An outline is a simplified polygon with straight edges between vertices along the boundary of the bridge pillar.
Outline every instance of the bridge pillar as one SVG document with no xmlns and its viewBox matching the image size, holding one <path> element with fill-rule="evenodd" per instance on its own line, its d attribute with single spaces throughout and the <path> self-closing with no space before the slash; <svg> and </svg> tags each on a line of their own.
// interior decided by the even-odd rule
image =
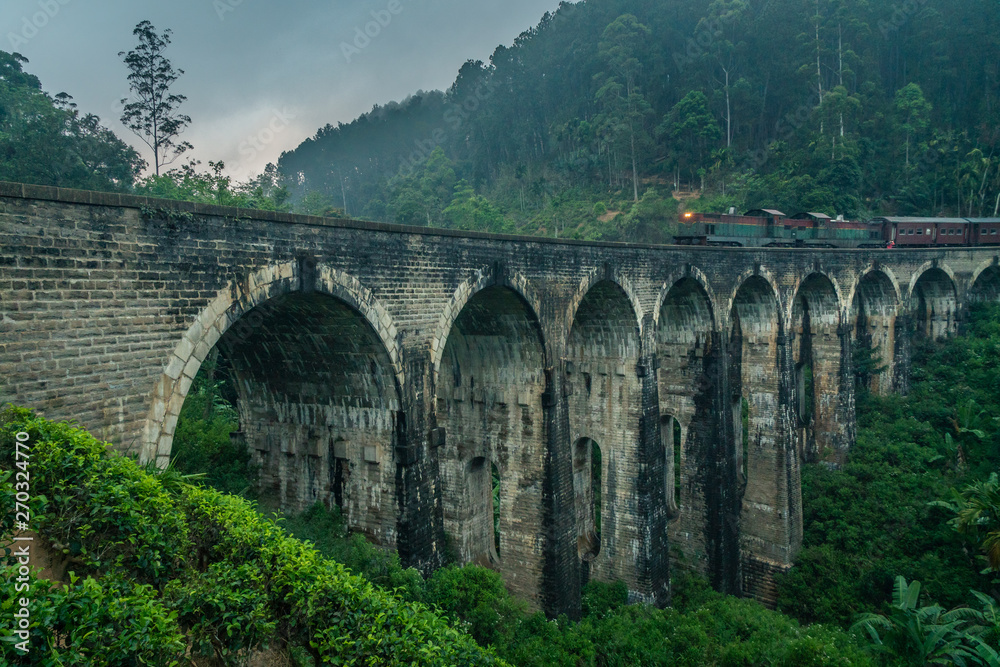
<svg viewBox="0 0 1000 667">
<path fill-rule="evenodd" d="M 644 601 L 663 607 L 670 602 L 670 547 L 667 530 L 669 510 L 666 474 L 672 471 L 667 464 L 661 426 L 658 387 L 656 368 L 659 362 L 654 354 L 645 354 L 640 358 L 635 370 L 641 382 L 642 414 L 640 421 L 638 502 L 639 527 L 643 542 L 638 575 L 639 595 Z"/>
<path fill-rule="evenodd" d="M 800 455 L 797 451 L 794 426 L 796 420 L 794 395 L 796 390 L 795 366 L 791 340 L 780 333 L 776 339 L 777 357 L 775 382 L 772 386 L 777 392 L 767 397 L 767 388 L 751 381 L 749 389 L 744 384 L 744 395 L 750 394 L 750 415 L 747 421 L 749 444 L 743 447 L 750 460 L 745 464 L 746 483 L 741 516 L 741 594 L 754 598 L 771 607 L 777 602 L 774 575 L 791 567 L 801 547 L 802 534 L 801 479 Z M 768 369 L 758 368 L 750 371 L 749 376 L 759 373 L 769 374 Z M 769 429 L 769 435 L 764 435 L 763 428 Z M 748 376 L 744 365 L 744 381 Z"/>
<path fill-rule="evenodd" d="M 795 441 L 795 367 L 791 339 L 786 334 L 778 312 L 775 291 L 763 278 L 755 277 L 744 283 L 735 298 L 730 351 L 733 359 L 730 374 L 730 388 L 733 396 L 731 412 L 736 437 L 733 442 L 742 496 L 739 525 L 741 560 L 740 591 L 769 605 L 775 602 L 774 574 L 790 568 L 801 543 L 800 460 Z"/>
<path fill-rule="evenodd" d="M 723 333 L 712 331 L 702 359 L 703 375 L 694 398 L 695 409 L 686 444 L 690 452 L 700 452 L 692 486 L 702 493 L 692 493 L 692 513 L 697 518 L 697 498 L 702 497 L 704 521 L 699 528 L 704 540 L 709 580 L 715 589 L 726 594 L 738 595 L 741 590 L 741 546 L 740 542 L 741 508 L 745 485 L 737 455 L 739 422 L 734 417 L 733 406 L 741 401 L 741 342 L 729 340 Z"/>
<path fill-rule="evenodd" d="M 589 286 L 574 313 L 560 375 L 569 408 L 570 442 L 572 449 L 577 551 L 582 582 L 624 580 L 633 599 L 665 605 L 669 596 L 668 551 L 666 546 L 663 453 L 660 449 L 652 342 L 645 340 L 629 295 L 614 278 L 614 272 L 607 266 L 604 277 Z M 645 326 L 646 338 L 651 338 L 651 316 Z"/>
<path fill-rule="evenodd" d="M 895 332 L 894 348 L 892 358 L 892 390 L 904 396 L 908 394 L 910 386 L 912 340 L 914 333 L 914 325 L 909 313 L 901 313 L 896 316 L 894 328 Z"/>
<path fill-rule="evenodd" d="M 837 420 L 840 427 L 838 434 L 838 439 L 834 441 L 834 445 L 841 454 L 841 461 L 856 441 L 857 422 L 856 413 L 856 392 L 854 370 L 852 330 L 850 326 L 842 323 L 837 329 L 837 334 L 840 344 L 839 389 L 837 396 Z"/>
<path fill-rule="evenodd" d="M 438 446 L 444 443 L 444 435 L 429 418 L 432 414 L 429 398 L 433 393 L 424 390 L 429 386 L 432 366 L 427 355 L 412 354 L 406 368 L 406 383 L 403 389 L 403 410 L 397 422 L 396 453 L 397 458 L 396 491 L 399 510 L 397 522 L 397 548 L 403 567 L 415 567 L 426 576 L 445 563 L 445 543 L 439 485 L 435 481 L 438 477 Z"/>
<path fill-rule="evenodd" d="M 572 460 L 569 395 L 572 390 L 563 373 L 546 372 L 547 381 L 545 417 L 548 435 L 543 486 L 544 513 L 543 522 L 547 529 L 544 539 L 544 552 L 542 601 L 546 614 L 552 618 L 564 613 L 575 620 L 580 617 L 581 570 L 576 537 L 577 528 Z"/>
</svg>

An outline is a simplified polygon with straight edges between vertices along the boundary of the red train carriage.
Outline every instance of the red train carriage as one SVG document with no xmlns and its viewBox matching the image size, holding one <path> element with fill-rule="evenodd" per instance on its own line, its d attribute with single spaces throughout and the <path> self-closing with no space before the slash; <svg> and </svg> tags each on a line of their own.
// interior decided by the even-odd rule
<svg viewBox="0 0 1000 667">
<path fill-rule="evenodd" d="M 887 243 L 892 242 L 897 247 L 915 247 L 945 245 L 968 245 L 968 221 L 962 218 L 907 217 L 886 216 L 872 219 L 869 223 L 881 225 L 882 240 Z"/>
<path fill-rule="evenodd" d="M 1000 245 L 1000 218 L 970 218 L 967 219 L 971 226 L 970 235 L 972 245 Z"/>
<path fill-rule="evenodd" d="M 872 219 L 871 223 L 881 225 L 882 231 L 882 239 L 887 243 L 891 241 L 898 247 L 955 246 L 1000 245 L 1000 218 L 955 218 L 933 217 L 899 217 L 887 216 Z"/>
</svg>

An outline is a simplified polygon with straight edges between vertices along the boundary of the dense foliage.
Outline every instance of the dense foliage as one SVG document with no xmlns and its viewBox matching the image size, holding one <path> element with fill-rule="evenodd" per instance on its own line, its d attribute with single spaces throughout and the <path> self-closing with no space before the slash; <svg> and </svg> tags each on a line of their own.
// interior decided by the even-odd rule
<svg viewBox="0 0 1000 667">
<path fill-rule="evenodd" d="M 134 193 L 147 196 L 237 207 L 290 211 L 307 214 L 333 216 L 342 214 L 322 193 L 307 195 L 291 206 L 287 189 L 280 184 L 276 169 L 272 164 L 260 175 L 245 182 L 235 182 L 224 173 L 224 162 L 210 162 L 208 171 L 198 171 L 199 162 L 193 161 L 173 169 L 141 178 L 146 163 L 135 150 L 102 125 L 97 115 L 80 113 L 69 94 L 61 93 L 52 96 L 42 91 L 40 79 L 22 70 L 28 59 L 20 55 L 0 51 L 0 180 L 70 188 Z"/>
<path fill-rule="evenodd" d="M 378 551 L 358 535 L 346 539 L 338 514 L 316 505 L 306 513 L 283 522 L 298 537 L 315 540 L 317 547 L 377 584 L 394 589 L 409 600 L 423 601 L 457 622 L 483 646 L 492 647 L 505 661 L 523 667 L 578 666 L 717 665 L 870 665 L 874 662 L 845 631 L 823 625 L 803 626 L 785 615 L 767 610 L 754 601 L 733 599 L 710 591 L 703 580 L 684 575 L 675 581 L 674 607 L 663 610 L 644 605 L 627 605 L 627 587 L 621 582 L 610 584 L 591 582 L 583 590 L 583 617 L 578 623 L 562 617 L 550 621 L 507 592 L 499 573 L 478 566 L 448 567 L 437 570 L 425 581 L 414 571 L 401 569 L 397 556 Z"/>
<path fill-rule="evenodd" d="M 145 164 L 137 152 L 100 124 L 100 119 L 92 114 L 80 114 L 69 95 L 60 93 L 52 97 L 42 91 L 38 78 L 22 70 L 27 60 L 21 56 L 0 51 L 0 180 L 99 190 L 122 191 L 130 188 Z"/>
<path fill-rule="evenodd" d="M 238 416 L 233 405 L 235 399 L 225 359 L 213 350 L 204 361 L 185 399 L 176 427 L 172 447 L 173 458 L 171 465 L 178 473 L 191 476 L 196 475 L 210 486 L 224 493 L 239 495 L 248 499 L 256 499 L 258 472 L 245 445 L 231 436 L 239 430 Z"/>
<path fill-rule="evenodd" d="M 30 577 L 31 652 L 22 657 L 10 642 L 15 601 L 26 594 L 15 592 L 18 565 L 5 557 L 0 575 L 0 655 L 5 663 L 40 665 L 176 665 L 186 654 L 211 656 L 225 664 L 244 664 L 251 651 L 270 644 L 281 649 L 298 648 L 320 664 L 504 664 L 418 603 L 404 602 L 320 555 L 313 547 L 292 538 L 243 499 L 151 474 L 126 457 L 108 455 L 105 444 L 71 425 L 38 419 L 26 410 L 9 408 L 0 417 L 0 471 L 14 470 L 14 435 L 21 430 L 30 434 L 32 527 L 69 562 L 69 582 L 49 582 Z M 4 518 L 14 514 L 13 479 L 5 473 L 0 479 Z M 9 542 L 11 525 L 5 520 L 2 541 Z"/>
<path fill-rule="evenodd" d="M 870 213 L 992 215 L 1000 202 L 1000 161 L 997 157 L 1000 121 L 1000 16 L 991 0 L 895 2 L 888 0 L 676 0 L 590 0 L 563 4 L 508 46 L 498 46 L 488 62 L 467 61 L 447 92 L 419 91 L 405 100 L 378 106 L 352 122 L 326 126 L 279 160 L 279 169 L 297 192 L 322 192 L 355 216 L 409 223 L 618 240 L 658 240 L 669 234 L 674 204 L 670 190 L 700 191 L 701 199 L 686 203 L 694 209 L 777 207 L 789 214 L 806 210 L 860 217 Z M 632 221 L 639 200 L 662 208 L 651 229 Z M 614 224 L 608 211 L 624 214 Z"/>
</svg>

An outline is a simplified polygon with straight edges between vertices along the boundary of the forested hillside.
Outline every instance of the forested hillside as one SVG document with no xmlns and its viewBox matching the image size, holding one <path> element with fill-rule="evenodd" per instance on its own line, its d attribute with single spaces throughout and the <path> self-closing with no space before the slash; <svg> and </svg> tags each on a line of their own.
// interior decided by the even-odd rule
<svg viewBox="0 0 1000 667">
<path fill-rule="evenodd" d="M 676 210 L 671 192 L 700 193 L 687 209 L 774 206 L 788 213 L 804 210 L 863 217 L 872 213 L 994 215 L 1000 198 L 1000 108 L 1000 13 L 992 0 L 912 0 L 903 4 L 883 0 L 593 0 L 563 5 L 507 47 L 499 46 L 488 63 L 467 61 L 446 93 L 417 91 L 408 99 L 379 106 L 350 123 L 326 126 L 278 162 L 296 197 L 321 195 L 354 216 L 412 224 L 620 239 L 663 240 Z M 626 214 L 612 224 L 608 209 Z"/>
<path fill-rule="evenodd" d="M 877 213 L 988 216 L 1000 214 L 1000 14 L 993 0 L 699 0 L 590 0 L 563 4 L 508 46 L 498 46 L 488 62 L 467 61 L 447 91 L 416 91 L 405 100 L 378 105 L 352 122 L 326 126 L 247 183 L 232 182 L 219 161 L 198 173 L 196 162 L 142 179 L 143 159 L 92 116 L 76 109 L 69 94 L 46 95 L 20 55 L 0 52 L 0 179 L 328 215 L 350 216 L 409 224 L 594 239 L 670 242 L 678 211 L 765 207 L 865 218 Z"/>
</svg>

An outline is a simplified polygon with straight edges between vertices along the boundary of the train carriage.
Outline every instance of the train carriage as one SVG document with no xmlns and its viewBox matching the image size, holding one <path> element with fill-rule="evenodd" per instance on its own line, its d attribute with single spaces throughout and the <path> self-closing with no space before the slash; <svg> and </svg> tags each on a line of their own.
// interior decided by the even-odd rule
<svg viewBox="0 0 1000 667">
<path fill-rule="evenodd" d="M 1000 218 L 969 218 L 967 219 L 971 226 L 970 235 L 972 244 L 977 245 L 1000 245 Z"/>
<path fill-rule="evenodd" d="M 674 241 L 678 244 L 741 247 L 765 247 L 862 248 L 1000 245 L 1000 218 L 919 217 L 915 216 L 880 216 L 865 222 L 844 220 L 841 215 L 835 220 L 822 213 L 802 212 L 789 216 L 775 209 L 754 209 L 738 216 L 732 208 L 728 214 L 708 213 L 685 213 Z"/>
</svg>

